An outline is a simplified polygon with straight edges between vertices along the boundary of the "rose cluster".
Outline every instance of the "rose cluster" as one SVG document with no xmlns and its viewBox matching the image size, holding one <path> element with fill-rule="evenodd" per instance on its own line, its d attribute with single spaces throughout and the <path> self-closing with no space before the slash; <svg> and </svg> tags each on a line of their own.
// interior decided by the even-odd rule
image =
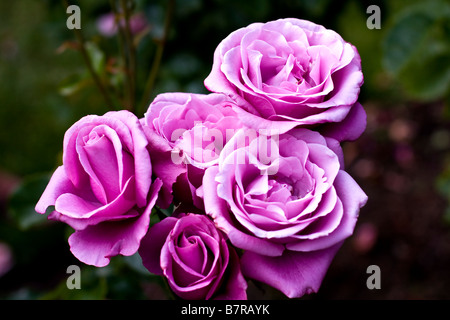
<svg viewBox="0 0 450 320">
<path fill-rule="evenodd" d="M 79 120 L 65 133 L 62 165 L 57 168 L 36 206 L 36 212 L 44 213 L 51 207 L 49 218 L 67 223 L 76 231 L 69 237 L 70 251 L 82 262 L 99 267 L 107 265 L 113 256 L 139 254 L 145 267 L 152 273 L 163 276 L 174 293 L 182 299 L 246 299 L 247 280 L 251 279 L 270 285 L 292 298 L 317 291 L 333 258 L 345 239 L 352 235 L 361 207 L 367 202 L 367 196 L 344 168 L 342 142 L 356 140 L 366 128 L 366 113 L 357 100 L 363 80 L 359 55 L 356 49 L 333 31 L 311 22 L 297 19 L 281 19 L 265 23 L 255 23 L 233 32 L 220 43 L 215 51 L 212 69 L 204 83 L 210 94 L 163 93 L 154 98 L 142 119 L 127 111 L 110 112 L 100 116 L 90 115 Z M 158 215 L 159 221 L 151 224 L 149 215 Z"/>
</svg>

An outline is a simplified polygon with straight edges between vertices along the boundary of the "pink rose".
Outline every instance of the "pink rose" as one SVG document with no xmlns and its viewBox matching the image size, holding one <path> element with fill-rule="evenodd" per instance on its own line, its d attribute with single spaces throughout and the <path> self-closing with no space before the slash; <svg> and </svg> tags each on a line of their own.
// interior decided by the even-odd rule
<svg viewBox="0 0 450 320">
<path fill-rule="evenodd" d="M 109 112 L 102 116 L 90 115 L 81 119 L 68 129 L 64 137 L 63 165 L 57 168 L 36 206 L 36 211 L 44 214 L 49 206 L 54 206 L 54 210 L 48 218 L 68 223 L 75 231 L 68 239 L 73 254 L 82 262 L 97 266 L 104 266 L 108 264 L 111 256 L 119 255 L 132 255 L 137 251 L 141 239 L 148 230 L 151 210 L 156 200 L 161 184 L 158 178 L 152 185 L 152 168 L 147 148 L 148 142 L 138 119 L 128 111 Z"/>
<path fill-rule="evenodd" d="M 203 299 L 207 300 L 212 299 L 242 300 L 246 299 L 247 284 L 240 271 L 238 256 L 233 248 L 227 242 L 223 233 L 215 227 L 211 220 L 206 215 L 190 214 L 181 214 L 178 218 L 170 217 L 164 219 L 150 228 L 143 240 L 139 252 L 145 267 L 151 272 L 158 275 L 163 275 L 168 281 L 170 288 L 180 297 L 184 299 L 195 300 Z"/>
<path fill-rule="evenodd" d="M 212 71 L 205 80 L 205 85 L 211 92 L 222 92 L 236 100 L 241 107 L 238 111 L 245 125 L 259 129 L 275 129 L 282 133 L 298 126 L 311 126 L 319 124 L 328 124 L 320 128 L 324 133 L 339 140 L 354 140 L 364 131 L 366 123 L 366 113 L 357 101 L 363 79 L 359 54 L 354 46 L 346 42 L 335 32 L 308 21 L 290 18 L 263 23 L 255 23 L 233 32 L 220 43 L 215 52 Z"/>
<path fill-rule="evenodd" d="M 229 136 L 234 133 L 234 129 L 241 126 L 240 122 L 232 108 L 236 104 L 224 94 L 205 94 L 177 93 L 165 93 L 158 95 L 150 105 L 142 122 L 151 145 L 151 153 L 154 172 L 164 183 L 158 205 L 166 208 L 173 200 L 173 189 L 179 188 L 191 190 L 194 203 L 198 206 L 202 207 L 199 193 L 203 172 L 205 168 L 217 163 L 219 155 Z M 182 185 L 173 186 L 177 179 Z"/>
<path fill-rule="evenodd" d="M 218 165 L 206 169 L 203 180 L 205 212 L 212 217 L 217 227 L 225 232 L 233 245 L 244 250 L 241 260 L 241 266 L 244 276 L 264 282 L 278 289 L 290 297 L 299 297 L 307 293 L 316 292 L 335 254 L 345 239 L 351 235 L 354 229 L 360 209 L 367 201 L 367 197 L 350 175 L 343 171 L 343 155 L 338 141 L 331 138 L 325 138 L 316 132 L 305 129 L 294 129 L 277 137 L 271 136 L 272 143 L 261 143 L 266 137 L 260 137 L 246 144 L 235 143 L 245 131 L 238 132 L 228 143 L 223 150 Z M 270 152 L 264 148 L 260 146 L 271 146 Z"/>
</svg>

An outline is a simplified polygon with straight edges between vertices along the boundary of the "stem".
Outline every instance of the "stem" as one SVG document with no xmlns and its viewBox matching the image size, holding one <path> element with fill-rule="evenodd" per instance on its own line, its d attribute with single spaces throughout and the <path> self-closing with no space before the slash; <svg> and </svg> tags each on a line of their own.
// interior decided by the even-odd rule
<svg viewBox="0 0 450 320">
<path fill-rule="evenodd" d="M 83 35 L 80 29 L 75 28 L 73 29 L 80 46 L 80 50 L 86 65 L 95 83 L 103 97 L 109 109 L 111 109 L 114 105 L 113 101 L 111 98 L 107 89 L 101 80 L 99 76 L 95 70 L 92 64 L 88 53 L 86 49 Z M 66 10 L 69 6 L 69 1 L 65 0 Z"/>
<path fill-rule="evenodd" d="M 135 111 L 135 93 L 136 61 L 135 46 L 133 42 L 129 25 L 130 12 L 126 2 L 129 0 L 120 0 L 119 10 L 116 5 L 116 0 L 110 0 L 110 5 L 115 17 L 115 21 L 118 27 L 119 35 L 118 39 L 120 55 L 123 61 L 125 83 L 123 96 L 124 100 L 123 104 L 125 104 L 127 109 L 132 112 Z"/>
<path fill-rule="evenodd" d="M 165 213 L 164 213 L 162 209 L 157 206 L 155 206 L 156 212 L 159 219 L 161 221 L 167 217 L 169 216 Z"/>
<path fill-rule="evenodd" d="M 120 0 L 121 6 L 124 13 L 125 21 L 124 32 L 127 51 L 128 63 L 127 67 L 128 85 L 129 106 L 131 111 L 135 111 L 136 108 L 135 103 L 135 99 L 136 65 L 136 49 L 133 40 L 130 28 L 130 13 L 129 9 L 127 5 L 127 0 Z"/>
<path fill-rule="evenodd" d="M 157 46 L 155 55 L 149 75 L 147 79 L 144 91 L 141 102 L 141 108 L 147 107 L 153 90 L 155 81 L 158 73 L 162 58 L 164 49 L 170 29 L 171 21 L 173 15 L 175 4 L 175 0 L 169 0 L 168 7 L 166 13 L 163 33 L 162 37 L 156 41 Z"/>
</svg>

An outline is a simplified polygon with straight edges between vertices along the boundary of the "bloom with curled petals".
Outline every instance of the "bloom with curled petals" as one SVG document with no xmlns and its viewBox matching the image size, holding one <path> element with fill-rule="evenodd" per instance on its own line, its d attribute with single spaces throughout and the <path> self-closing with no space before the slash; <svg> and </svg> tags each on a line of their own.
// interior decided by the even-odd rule
<svg viewBox="0 0 450 320">
<path fill-rule="evenodd" d="M 108 264 L 112 255 L 132 255 L 137 251 L 140 241 L 148 230 L 151 211 L 162 183 L 157 178 L 152 184 L 152 170 L 150 158 L 147 148 L 148 142 L 138 118 L 127 110 L 117 112 L 109 112 L 102 116 L 90 115 L 81 119 L 68 129 L 64 137 L 63 164 L 56 169 L 36 206 L 36 211 L 44 214 L 49 206 L 54 206 L 54 210 L 48 218 L 66 223 L 76 230 L 68 239 L 72 253 L 82 262 L 100 267 Z"/>
<path fill-rule="evenodd" d="M 150 151 L 152 156 L 153 169 L 155 174 L 163 180 L 163 188 L 158 203 L 161 207 L 167 207 L 173 200 L 173 190 L 181 186 L 174 186 L 176 181 L 183 181 L 181 188 L 186 187 L 191 190 L 194 203 L 199 206 L 200 201 L 196 194 L 201 184 L 203 169 L 217 163 L 220 153 L 227 139 L 241 124 L 232 107 L 236 104 L 224 94 L 197 94 L 176 92 L 174 93 L 164 93 L 157 96 L 150 105 L 142 121 L 144 129 L 151 145 Z"/>
<path fill-rule="evenodd" d="M 242 300 L 246 299 L 247 284 L 240 270 L 238 256 L 233 247 L 227 243 L 225 235 L 215 227 L 210 218 L 201 214 L 181 214 L 176 217 L 168 217 L 151 227 L 142 242 L 139 252 L 145 267 L 151 272 L 158 275 L 164 275 L 167 279 L 170 287 L 178 296 L 184 299 L 195 300 L 203 299 L 207 300 L 212 299 Z"/>
<path fill-rule="evenodd" d="M 241 133 L 237 133 L 224 148 L 218 165 L 207 169 L 203 179 L 204 197 L 206 213 L 211 216 L 218 227 L 226 233 L 233 245 L 244 250 L 241 260 L 243 275 L 266 283 L 280 290 L 290 297 L 299 297 L 306 293 L 317 291 L 332 259 L 343 241 L 352 234 L 360 209 L 368 198 L 355 181 L 343 169 L 343 157 L 339 142 L 331 138 L 325 138 L 318 133 L 307 129 L 294 129 L 286 133 L 280 135 L 270 153 L 271 162 L 261 160 L 260 151 L 251 142 L 240 147 L 235 147 L 234 139 L 238 140 Z"/>
<path fill-rule="evenodd" d="M 360 57 L 355 47 L 342 39 L 340 35 L 333 31 L 309 21 L 291 18 L 261 23 L 254 23 L 246 27 L 234 31 L 221 42 L 215 51 L 213 64 L 211 72 L 205 80 L 205 85 L 211 92 L 221 92 L 227 94 L 237 101 L 240 107 L 238 111 L 245 125 L 256 128 L 275 129 L 281 132 L 285 132 L 297 126 L 308 127 L 324 124 L 321 130 L 328 135 L 340 140 L 354 140 L 365 130 L 366 113 L 357 100 L 363 80 Z"/>
</svg>

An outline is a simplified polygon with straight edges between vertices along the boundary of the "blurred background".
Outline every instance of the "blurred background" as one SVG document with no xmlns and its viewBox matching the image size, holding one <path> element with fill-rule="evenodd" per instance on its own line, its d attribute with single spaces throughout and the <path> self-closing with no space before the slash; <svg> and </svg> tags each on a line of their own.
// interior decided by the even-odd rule
<svg viewBox="0 0 450 320">
<path fill-rule="evenodd" d="M 136 0 L 130 10 L 133 22 L 130 27 L 137 50 L 135 57 L 137 78 L 132 95 L 123 72 L 124 62 L 119 33 L 111 17 L 111 1 L 71 1 L 81 9 L 81 31 L 69 30 L 67 24 L 66 1 L 47 0 L 0 1 L 0 299 L 171 299 L 163 281 L 148 274 L 136 256 L 113 258 L 109 267 L 97 268 L 83 265 L 71 255 L 67 241 L 72 230 L 62 223 L 55 223 L 34 212 L 34 207 L 52 173 L 61 160 L 63 134 L 75 121 L 88 114 L 103 114 L 111 108 L 118 109 L 131 105 L 138 117 L 142 117 L 152 98 L 160 92 L 179 91 L 206 93 L 202 82 L 211 69 L 214 50 L 221 40 L 233 31 L 254 22 L 262 22 L 288 17 L 306 19 L 336 31 L 347 41 L 355 45 L 361 56 L 365 81 L 359 98 L 368 115 L 367 129 L 359 140 L 344 144 L 346 168 L 370 197 L 362 211 L 354 235 L 346 241 L 334 260 L 318 293 L 301 299 L 450 299 L 450 4 L 443 0 L 336 1 L 326 0 Z M 248 293 L 250 299 L 284 299 L 283 295 L 271 288 L 251 282 Z M 81 290 L 70 290 L 66 288 L 67 267 L 72 264 L 81 266 Z M 366 285 L 369 265 L 378 265 L 381 272 L 381 288 L 369 290 Z M 99 91 L 84 61 L 83 52 L 90 59 L 92 68 L 106 87 L 110 101 Z M 380 21 L 366 9 L 374 3 L 380 10 Z M 78 42 L 80 35 L 86 42 L 82 48 Z M 380 28 L 368 28 L 375 23 Z"/>
</svg>

